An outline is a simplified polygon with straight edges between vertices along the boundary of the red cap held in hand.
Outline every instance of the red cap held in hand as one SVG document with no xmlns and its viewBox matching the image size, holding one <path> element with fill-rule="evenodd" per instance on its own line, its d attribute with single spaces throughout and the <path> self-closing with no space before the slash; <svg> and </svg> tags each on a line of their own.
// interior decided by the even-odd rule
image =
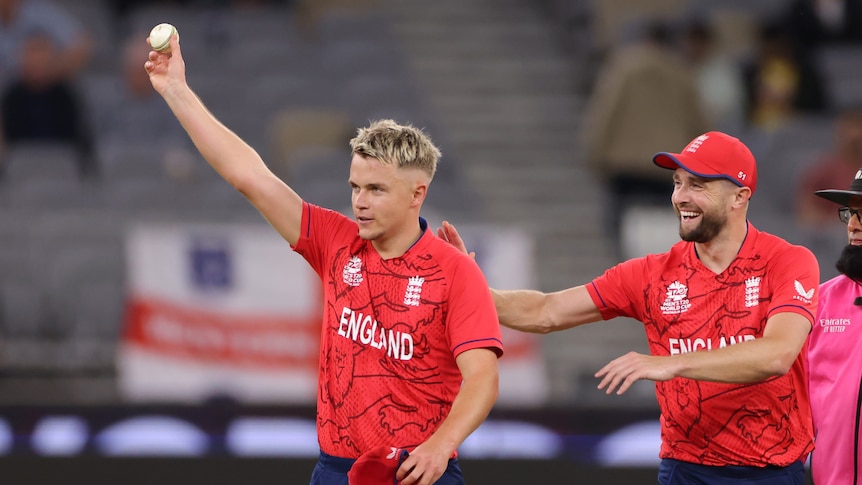
<svg viewBox="0 0 862 485">
<path fill-rule="evenodd" d="M 368 451 L 359 457 L 348 472 L 348 485 L 397 485 L 396 472 L 405 458 L 409 455 L 407 450 L 389 446 L 382 446 Z"/>
</svg>

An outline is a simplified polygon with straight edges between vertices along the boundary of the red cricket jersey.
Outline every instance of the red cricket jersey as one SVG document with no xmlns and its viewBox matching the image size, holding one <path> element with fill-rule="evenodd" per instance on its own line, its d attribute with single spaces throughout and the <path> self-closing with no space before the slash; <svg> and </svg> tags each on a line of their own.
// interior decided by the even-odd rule
<svg viewBox="0 0 862 485">
<path fill-rule="evenodd" d="M 460 353 L 474 348 L 490 348 L 500 356 L 503 350 L 497 313 L 484 275 L 473 260 L 433 234 L 421 218 L 424 234 L 402 257 L 383 260 L 369 242 L 359 237 L 356 223 L 339 213 L 305 203 L 302 218 L 302 233 L 294 249 L 306 259 L 323 280 L 324 298 L 317 408 L 318 438 L 322 452 L 339 457 L 356 458 L 366 451 L 382 445 L 409 449 L 421 444 L 435 431 L 448 414 L 463 380 L 454 358 Z"/>
<path fill-rule="evenodd" d="M 816 310 L 820 268 L 813 254 L 806 248 L 792 245 L 777 237 L 757 230 L 749 222 L 747 236 L 735 260 L 724 272 L 716 274 L 702 264 L 697 256 L 694 243 L 678 242 L 666 253 L 637 258 L 615 266 L 586 287 L 605 320 L 621 315 L 634 318 L 644 323 L 652 355 L 664 356 L 696 351 L 706 351 L 762 337 L 768 317 L 779 312 L 795 312 L 812 321 Z M 661 410 L 662 445 L 660 457 L 707 465 L 784 466 L 806 458 L 814 446 L 803 350 L 786 375 L 757 383 L 739 384 L 717 383 L 681 378 L 656 383 L 656 394 Z"/>
</svg>

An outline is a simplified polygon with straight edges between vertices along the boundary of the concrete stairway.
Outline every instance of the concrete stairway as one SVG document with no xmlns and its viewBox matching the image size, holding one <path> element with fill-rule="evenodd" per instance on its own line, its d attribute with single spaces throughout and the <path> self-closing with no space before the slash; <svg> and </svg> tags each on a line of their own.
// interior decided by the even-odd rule
<svg viewBox="0 0 862 485">
<path fill-rule="evenodd" d="M 443 152 L 456 153 L 465 173 L 487 205 L 483 220 L 497 224 L 522 226 L 534 236 L 539 289 L 551 291 L 585 283 L 615 263 L 603 233 L 601 204 L 604 196 L 599 182 L 584 164 L 578 137 L 585 98 L 578 90 L 579 78 L 577 60 L 565 53 L 554 22 L 541 9 L 539 3 L 522 0 L 382 0 L 383 10 L 391 14 L 396 32 L 433 113 L 447 134 Z M 628 320 L 616 320 L 542 337 L 553 403 L 643 404 L 652 400 L 652 386 L 637 387 L 626 397 L 607 402 L 604 394 L 595 391 L 593 373 L 611 359 L 628 350 L 647 350 L 642 328 Z"/>
</svg>

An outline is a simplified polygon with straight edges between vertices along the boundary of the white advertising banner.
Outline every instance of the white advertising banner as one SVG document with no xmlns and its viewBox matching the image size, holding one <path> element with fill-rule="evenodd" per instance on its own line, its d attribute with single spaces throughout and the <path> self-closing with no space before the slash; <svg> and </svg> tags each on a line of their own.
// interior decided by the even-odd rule
<svg viewBox="0 0 862 485">
<path fill-rule="evenodd" d="M 225 397 L 248 403 L 314 404 L 316 393 L 322 294 L 320 280 L 307 263 L 267 224 L 222 225 L 141 223 L 129 229 L 126 241 L 128 294 L 124 334 L 118 356 L 119 387 L 129 401 L 199 403 L 210 398 Z M 492 286 L 499 288 L 533 287 L 532 241 L 520 231 L 483 226 L 465 226 L 461 231 L 470 249 L 477 251 L 477 260 Z M 500 360 L 501 384 L 500 404 L 537 405 L 544 403 L 548 391 L 537 337 L 503 329 L 505 356 Z"/>
</svg>

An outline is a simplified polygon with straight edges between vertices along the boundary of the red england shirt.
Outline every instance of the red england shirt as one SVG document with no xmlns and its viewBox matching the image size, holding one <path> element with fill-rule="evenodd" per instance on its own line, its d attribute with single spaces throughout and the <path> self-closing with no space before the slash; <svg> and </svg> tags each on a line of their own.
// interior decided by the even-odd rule
<svg viewBox="0 0 862 485">
<path fill-rule="evenodd" d="M 697 351 L 708 351 L 762 337 L 767 320 L 773 313 L 795 312 L 812 321 L 816 310 L 820 268 L 813 254 L 807 248 L 792 245 L 777 237 L 757 230 L 749 222 L 747 236 L 736 258 L 724 272 L 717 274 L 700 263 L 693 242 L 678 242 L 666 253 L 647 256 L 620 263 L 586 286 L 604 319 L 624 316 L 643 321 L 652 355 L 665 356 Z M 707 465 L 784 466 L 805 459 L 814 446 L 803 349 L 787 374 L 760 382 L 743 384 L 718 383 L 681 378 L 656 383 L 656 394 L 661 410 L 662 445 L 660 457 Z"/>
<path fill-rule="evenodd" d="M 487 282 L 475 261 L 435 235 L 420 218 L 424 232 L 418 241 L 402 256 L 386 260 L 381 258 L 370 242 L 359 238 L 356 223 L 339 213 L 306 203 L 303 207 L 302 232 L 294 250 L 305 258 L 323 280 L 324 298 L 317 408 L 318 439 L 322 452 L 339 457 L 356 458 L 366 451 L 384 445 L 410 449 L 422 443 L 435 431 L 448 414 L 463 381 L 454 357 L 467 350 L 490 347 L 499 357 L 503 351 L 497 314 Z"/>
</svg>

